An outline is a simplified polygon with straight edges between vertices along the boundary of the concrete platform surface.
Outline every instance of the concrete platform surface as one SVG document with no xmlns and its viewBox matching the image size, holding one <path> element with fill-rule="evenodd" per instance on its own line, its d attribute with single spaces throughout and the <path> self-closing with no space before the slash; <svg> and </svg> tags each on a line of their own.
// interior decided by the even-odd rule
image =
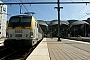
<svg viewBox="0 0 90 60">
<path fill-rule="evenodd" d="M 90 43 L 87 42 L 85 43 L 81 41 L 70 40 L 68 39 L 62 39 L 61 37 L 61 41 L 57 41 L 57 38 L 51 38 L 53 39 L 49 38 L 44 38 L 42 41 L 35 49 L 26 60 L 90 60 Z"/>
<path fill-rule="evenodd" d="M 47 40 L 46 38 L 48 47 L 49 51 L 50 56 L 49 54 L 50 57 L 50 60 L 90 60 L 90 44 L 88 43 L 83 43 L 82 41 L 80 42 L 79 40 L 79 42 L 68 40 L 70 39 L 66 40 L 65 40 L 61 38 L 62 41 L 61 42 L 57 41 L 57 38 L 53 38 L 53 39 L 47 38 Z"/>
<path fill-rule="evenodd" d="M 41 43 L 40 41 L 40 43 L 30 55 L 26 60 L 50 60 L 48 49 L 47 44 L 47 42 L 43 42 L 47 40 L 46 39 L 45 37 Z"/>
</svg>

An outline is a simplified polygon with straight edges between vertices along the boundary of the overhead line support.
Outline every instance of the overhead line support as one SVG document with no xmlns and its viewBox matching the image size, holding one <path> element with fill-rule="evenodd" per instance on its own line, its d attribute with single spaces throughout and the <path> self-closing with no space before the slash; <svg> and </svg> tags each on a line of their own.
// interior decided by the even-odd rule
<svg viewBox="0 0 90 60">
<path fill-rule="evenodd" d="M 58 1 L 58 8 L 57 6 L 58 14 L 58 41 L 62 41 L 60 39 L 60 9 L 59 0 Z"/>
<path fill-rule="evenodd" d="M 21 2 L 23 3 L 19 2 L 10 2 L 6 3 L 0 3 L 0 5 L 2 5 L 7 4 L 5 5 L 14 4 L 58 4 L 58 2 Z M 90 2 L 59 2 L 59 4 L 89 4 Z"/>
</svg>

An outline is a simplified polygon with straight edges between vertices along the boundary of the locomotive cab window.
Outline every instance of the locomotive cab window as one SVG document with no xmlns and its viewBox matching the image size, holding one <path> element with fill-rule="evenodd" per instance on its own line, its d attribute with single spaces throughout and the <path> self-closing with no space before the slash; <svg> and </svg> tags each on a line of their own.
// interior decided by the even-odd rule
<svg viewBox="0 0 90 60">
<path fill-rule="evenodd" d="M 23 17 L 21 21 L 20 26 L 31 26 L 31 18 L 29 17 Z"/>
<path fill-rule="evenodd" d="M 21 26 L 31 26 L 31 17 L 29 16 L 14 16 L 12 17 L 11 17 L 9 21 L 9 25 L 7 26 L 14 26 L 12 27 Z"/>
<path fill-rule="evenodd" d="M 19 17 L 11 17 L 9 21 L 9 25 L 7 26 L 18 26 L 19 24 L 18 25 Z"/>
</svg>

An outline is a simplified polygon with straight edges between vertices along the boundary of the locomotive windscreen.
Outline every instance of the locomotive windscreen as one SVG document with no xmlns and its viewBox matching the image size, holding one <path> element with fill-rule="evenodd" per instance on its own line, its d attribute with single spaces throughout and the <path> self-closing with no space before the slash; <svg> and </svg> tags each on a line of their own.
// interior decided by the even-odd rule
<svg viewBox="0 0 90 60">
<path fill-rule="evenodd" d="M 23 27 L 27 26 L 31 26 L 31 17 L 29 16 L 15 16 L 10 18 L 8 26 L 11 27 L 23 26 Z"/>
</svg>

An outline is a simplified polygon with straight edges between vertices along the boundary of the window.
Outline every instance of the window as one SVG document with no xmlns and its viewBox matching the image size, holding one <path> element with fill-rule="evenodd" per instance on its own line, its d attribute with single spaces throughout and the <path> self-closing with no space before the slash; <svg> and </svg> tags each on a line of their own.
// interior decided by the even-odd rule
<svg viewBox="0 0 90 60">
<path fill-rule="evenodd" d="M 9 21 L 10 24 L 7 26 L 14 26 L 12 27 L 20 26 L 24 26 L 22 27 L 26 26 L 30 26 L 31 24 L 31 19 L 30 21 L 31 17 L 29 16 L 30 17 L 26 16 L 13 16 L 15 17 L 11 17 Z"/>
<path fill-rule="evenodd" d="M 22 17 L 21 19 L 20 26 L 30 26 L 31 24 L 31 22 L 30 17 Z"/>
</svg>

